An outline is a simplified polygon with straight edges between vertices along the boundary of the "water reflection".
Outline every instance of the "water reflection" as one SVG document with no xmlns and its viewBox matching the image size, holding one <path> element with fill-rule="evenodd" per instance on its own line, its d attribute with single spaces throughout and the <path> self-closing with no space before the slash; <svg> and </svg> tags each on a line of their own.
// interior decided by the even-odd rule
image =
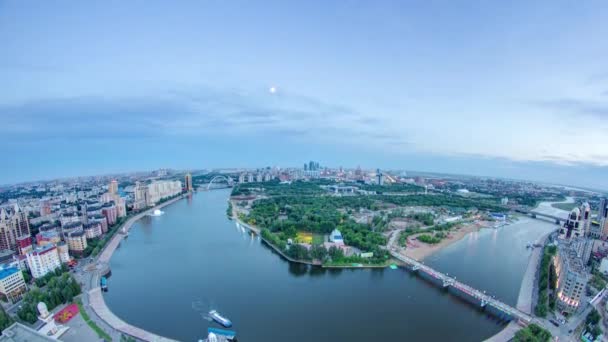
<svg viewBox="0 0 608 342">
<path fill-rule="evenodd" d="M 290 274 L 296 276 L 296 277 L 300 277 L 307 274 L 309 269 L 309 266 L 304 264 L 296 263 L 288 263 L 289 265 L 288 269 Z"/>
</svg>

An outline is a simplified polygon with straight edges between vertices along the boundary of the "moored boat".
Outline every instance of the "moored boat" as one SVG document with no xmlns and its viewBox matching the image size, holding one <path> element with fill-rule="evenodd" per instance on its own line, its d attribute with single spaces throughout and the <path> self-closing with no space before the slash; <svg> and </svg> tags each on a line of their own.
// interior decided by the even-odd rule
<svg viewBox="0 0 608 342">
<path fill-rule="evenodd" d="M 107 278 L 104 276 L 102 276 L 100 282 L 100 286 L 103 291 L 107 291 Z"/>
</svg>

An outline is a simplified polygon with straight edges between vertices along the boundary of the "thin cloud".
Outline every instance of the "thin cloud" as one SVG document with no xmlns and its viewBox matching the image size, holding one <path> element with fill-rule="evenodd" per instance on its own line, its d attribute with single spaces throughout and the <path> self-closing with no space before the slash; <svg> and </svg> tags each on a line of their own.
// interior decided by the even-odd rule
<svg viewBox="0 0 608 342">
<path fill-rule="evenodd" d="M 563 99 L 559 99 L 535 102 L 539 106 L 567 113 L 581 115 L 589 115 L 604 118 L 608 118 L 608 103 L 595 101 L 565 98 Z"/>
</svg>

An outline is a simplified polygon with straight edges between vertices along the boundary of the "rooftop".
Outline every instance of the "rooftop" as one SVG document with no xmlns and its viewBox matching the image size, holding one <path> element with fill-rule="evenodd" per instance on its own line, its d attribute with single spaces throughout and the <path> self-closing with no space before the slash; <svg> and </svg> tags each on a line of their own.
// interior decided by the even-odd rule
<svg viewBox="0 0 608 342">
<path fill-rule="evenodd" d="M 18 272 L 19 270 L 18 268 L 14 267 L 10 267 L 6 268 L 0 269 L 0 279 L 3 279 Z"/>
<path fill-rule="evenodd" d="M 78 231 L 70 233 L 68 237 L 80 237 L 84 235 L 85 234 L 84 231 Z"/>
<path fill-rule="evenodd" d="M 51 250 L 56 248 L 57 247 L 53 244 L 48 244 L 48 245 L 37 247 L 34 249 L 33 253 L 38 254 L 43 254 Z"/>
<path fill-rule="evenodd" d="M 15 323 L 2 331 L 2 336 L 0 336 L 0 342 L 43 342 L 56 341 L 56 340 L 41 334 L 34 330 L 26 326 L 19 323 Z"/>
<path fill-rule="evenodd" d="M 585 274 L 585 267 L 583 262 L 572 244 L 575 242 L 571 241 L 563 241 L 562 243 L 561 240 L 558 246 L 560 256 L 567 265 L 569 270 L 576 273 L 583 275 Z"/>
</svg>

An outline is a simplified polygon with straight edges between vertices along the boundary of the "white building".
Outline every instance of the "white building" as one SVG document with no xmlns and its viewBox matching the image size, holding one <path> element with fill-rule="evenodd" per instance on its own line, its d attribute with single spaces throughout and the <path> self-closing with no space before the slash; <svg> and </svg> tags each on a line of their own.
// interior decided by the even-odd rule
<svg viewBox="0 0 608 342">
<path fill-rule="evenodd" d="M 558 277 L 557 284 L 557 306 L 560 312 L 572 314 L 577 311 L 580 306 L 589 277 L 579 253 L 574 245 L 573 241 L 564 240 L 559 242 L 557 255 L 554 259 L 554 266 Z"/>
<path fill-rule="evenodd" d="M 27 261 L 28 266 L 34 278 L 39 278 L 56 269 L 61 267 L 61 262 L 58 251 L 55 245 L 48 245 L 36 249 L 26 255 Z"/>
<path fill-rule="evenodd" d="M 344 244 L 343 238 L 341 233 L 338 229 L 334 229 L 331 233 L 329 238 L 330 242 L 337 244 Z"/>
<path fill-rule="evenodd" d="M 143 209 L 143 208 L 155 205 L 163 199 L 178 195 L 182 192 L 182 182 L 177 180 L 175 181 L 158 181 L 145 185 L 138 182 L 135 188 L 135 204 L 134 202 L 135 209 Z"/>
<path fill-rule="evenodd" d="M 21 299 L 22 295 L 26 292 L 26 286 L 21 270 L 15 267 L 9 267 L 7 268 L 0 269 L 0 296 L 5 297 L 11 304 Z"/>
</svg>

